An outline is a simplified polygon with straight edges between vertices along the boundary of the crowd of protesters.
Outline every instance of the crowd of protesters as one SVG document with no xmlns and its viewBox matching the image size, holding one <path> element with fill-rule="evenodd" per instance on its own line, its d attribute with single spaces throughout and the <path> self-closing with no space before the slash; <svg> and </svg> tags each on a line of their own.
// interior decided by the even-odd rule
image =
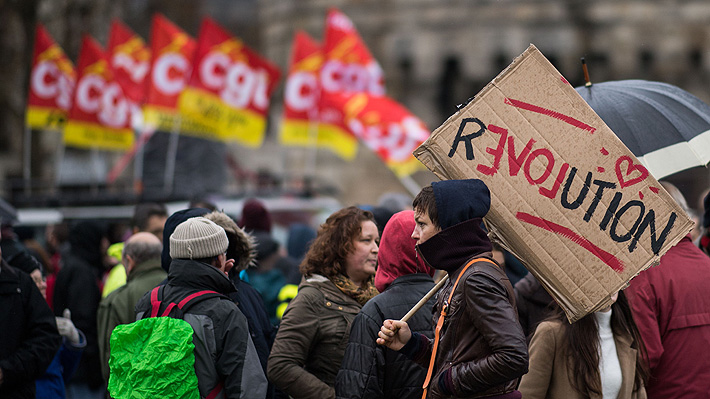
<svg viewBox="0 0 710 399">
<path fill-rule="evenodd" d="M 320 226 L 298 223 L 285 226 L 286 239 L 274 235 L 275 220 L 263 203 L 255 199 L 246 201 L 239 219 L 220 211 L 208 201 L 194 201 L 185 209 L 169 214 L 163 204 L 137 204 L 130 226 L 112 226 L 93 220 L 47 226 L 44 239 L 35 240 L 33 228 L 17 225 L 16 215 L 5 210 L 0 216 L 0 398 L 122 398 L 128 382 L 111 380 L 122 341 L 112 339 L 112 333 L 158 315 L 179 315 L 193 330 L 195 395 L 204 398 L 604 398 L 710 398 L 710 298 L 706 288 L 710 278 L 710 193 L 704 197 L 704 209 L 694 212 L 674 185 L 662 183 L 677 203 L 697 221 L 698 227 L 661 257 L 659 265 L 640 273 L 627 288 L 613 295 L 613 304 L 570 325 L 560 307 L 521 263 L 489 240 L 482 221 L 492 203 L 488 188 L 478 179 L 434 182 L 412 200 L 403 194 L 384 196 L 377 206 L 350 206 L 334 212 Z M 441 280 L 443 288 L 406 322 L 399 320 Z M 152 397 L 164 396 L 156 381 Z"/>
</svg>

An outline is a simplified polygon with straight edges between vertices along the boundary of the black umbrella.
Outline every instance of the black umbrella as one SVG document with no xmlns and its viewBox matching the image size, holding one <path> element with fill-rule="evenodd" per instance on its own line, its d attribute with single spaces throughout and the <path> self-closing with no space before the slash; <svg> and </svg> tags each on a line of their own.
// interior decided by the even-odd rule
<svg viewBox="0 0 710 399">
<path fill-rule="evenodd" d="M 706 166 L 710 161 L 710 107 L 695 96 L 675 86 L 665 83 L 641 80 L 624 80 L 599 83 L 577 87 L 576 90 L 611 129 L 643 164 L 657 180 L 677 172 L 697 166 Z"/>
<path fill-rule="evenodd" d="M 0 224 L 13 224 L 17 222 L 17 213 L 14 207 L 4 200 L 0 198 Z"/>
</svg>

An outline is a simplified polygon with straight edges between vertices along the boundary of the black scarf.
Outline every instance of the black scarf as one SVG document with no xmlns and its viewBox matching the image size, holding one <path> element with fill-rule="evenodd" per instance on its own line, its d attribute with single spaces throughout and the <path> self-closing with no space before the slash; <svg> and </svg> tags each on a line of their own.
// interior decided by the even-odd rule
<svg viewBox="0 0 710 399">
<path fill-rule="evenodd" d="M 417 245 L 417 252 L 428 265 L 436 269 L 442 270 L 452 273 L 463 265 L 470 259 L 476 256 L 492 251 L 492 245 L 485 231 L 481 228 L 482 218 L 474 218 L 452 226 L 441 231 L 421 244 Z"/>
</svg>

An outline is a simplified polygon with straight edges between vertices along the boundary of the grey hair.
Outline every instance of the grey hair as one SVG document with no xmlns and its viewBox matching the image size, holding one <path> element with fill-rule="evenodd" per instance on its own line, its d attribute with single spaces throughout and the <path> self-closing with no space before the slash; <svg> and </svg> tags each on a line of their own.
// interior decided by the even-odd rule
<svg viewBox="0 0 710 399">
<path fill-rule="evenodd" d="M 125 244 L 123 251 L 122 258 L 125 259 L 129 254 L 137 265 L 152 259 L 161 259 L 162 245 L 161 243 L 151 242 L 133 241 Z"/>
<path fill-rule="evenodd" d="M 660 183 L 663 187 L 678 204 L 685 213 L 691 216 L 691 209 L 688 205 L 686 200 L 682 193 L 676 186 L 671 183 L 667 181 L 661 181 Z"/>
</svg>

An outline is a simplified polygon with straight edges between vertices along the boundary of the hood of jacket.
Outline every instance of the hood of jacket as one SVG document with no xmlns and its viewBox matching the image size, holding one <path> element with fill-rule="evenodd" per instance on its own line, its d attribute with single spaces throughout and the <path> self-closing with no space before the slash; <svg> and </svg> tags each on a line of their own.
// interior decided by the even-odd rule
<svg viewBox="0 0 710 399">
<path fill-rule="evenodd" d="M 247 233 L 237 225 L 237 224 L 231 217 L 224 213 L 219 211 L 214 211 L 203 216 L 214 222 L 225 230 L 229 242 L 227 250 L 227 258 L 236 260 L 234 266 L 230 271 L 230 275 L 237 274 L 251 266 L 255 266 L 256 254 L 256 244 L 253 236 Z"/>
<path fill-rule="evenodd" d="M 417 245 L 417 250 L 427 264 L 431 267 L 449 272 L 454 272 L 468 260 L 475 256 L 487 253 L 492 251 L 492 245 L 485 231 L 482 227 L 482 219 L 487 213 L 490 207 L 490 193 L 488 187 L 480 179 L 467 179 L 463 180 L 448 180 L 432 183 L 440 231 L 423 243 Z"/>
<path fill-rule="evenodd" d="M 337 287 L 335 283 L 323 275 L 314 274 L 309 277 L 303 277 L 298 287 L 299 291 L 304 287 L 310 287 L 318 289 L 324 296 L 328 300 L 353 307 L 346 308 L 351 311 L 356 308 L 355 313 L 356 314 L 362 306 L 354 299 Z"/>
<path fill-rule="evenodd" d="M 197 290 L 212 290 L 225 295 L 236 292 L 236 288 L 226 275 L 220 270 L 211 265 L 193 260 L 185 259 L 174 259 L 171 263 L 168 275 L 168 284 L 176 286 L 186 287 Z"/>
<path fill-rule="evenodd" d="M 416 254 L 416 241 L 410 237 L 415 226 L 414 211 L 408 210 L 394 214 L 384 228 L 379 247 L 377 271 L 375 277 L 375 286 L 379 292 L 383 292 L 393 281 L 399 277 L 410 274 L 423 273 L 433 276 L 434 269 L 424 264 Z"/>
<path fill-rule="evenodd" d="M 76 257 L 95 268 L 99 269 L 103 269 L 102 262 L 103 255 L 101 251 L 101 241 L 107 235 L 102 224 L 96 221 L 82 221 L 73 227 L 70 231 L 68 240 L 70 244 L 70 252 Z"/>
<path fill-rule="evenodd" d="M 439 226 L 444 230 L 468 220 L 483 218 L 489 210 L 491 201 L 489 189 L 480 179 L 467 179 L 465 180 L 448 180 L 432 183 L 438 217 Z"/>
</svg>

